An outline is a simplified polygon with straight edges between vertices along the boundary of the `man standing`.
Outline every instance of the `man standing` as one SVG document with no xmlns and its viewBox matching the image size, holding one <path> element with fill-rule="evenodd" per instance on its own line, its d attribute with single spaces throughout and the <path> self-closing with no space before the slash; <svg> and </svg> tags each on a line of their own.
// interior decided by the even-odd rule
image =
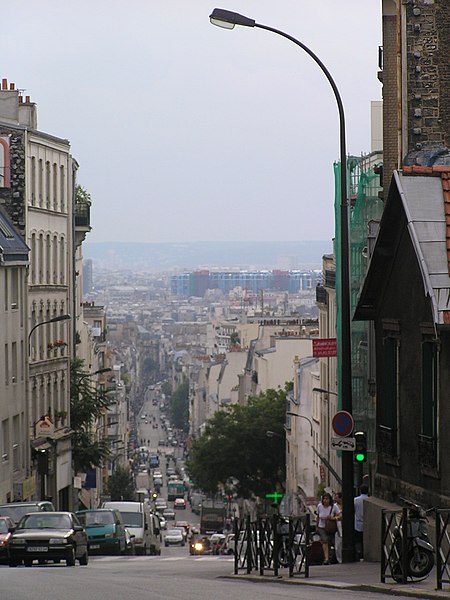
<svg viewBox="0 0 450 600">
<path fill-rule="evenodd" d="M 364 500 L 368 499 L 368 486 L 363 484 L 360 488 L 360 495 L 354 498 L 354 514 L 355 546 L 356 560 L 363 560 L 364 556 L 363 535 L 364 524 L 363 521 L 364 515 L 363 506 Z"/>
</svg>

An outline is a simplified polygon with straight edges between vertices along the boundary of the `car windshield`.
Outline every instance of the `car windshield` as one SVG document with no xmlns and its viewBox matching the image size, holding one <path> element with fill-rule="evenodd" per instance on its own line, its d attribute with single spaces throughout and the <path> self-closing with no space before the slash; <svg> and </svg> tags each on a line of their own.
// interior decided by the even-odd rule
<svg viewBox="0 0 450 600">
<path fill-rule="evenodd" d="M 39 511 L 39 508 L 35 505 L 31 504 L 27 505 L 14 506 L 14 504 L 4 506 L 0 506 L 0 514 L 12 518 L 17 524 L 25 514 Z"/>
<path fill-rule="evenodd" d="M 70 529 L 72 526 L 70 517 L 67 515 L 63 515 L 39 512 L 27 515 L 23 517 L 18 526 L 18 529 L 39 529 L 43 528 L 58 529 Z"/>
<path fill-rule="evenodd" d="M 169 531 L 168 529 L 167 535 L 172 536 L 182 536 L 182 534 L 181 530 L 177 529 L 170 529 Z"/>
<path fill-rule="evenodd" d="M 122 516 L 123 521 L 125 526 L 130 527 L 142 527 L 143 523 L 143 514 L 138 512 L 130 512 L 120 511 Z"/>
<path fill-rule="evenodd" d="M 87 527 L 103 526 L 104 525 L 114 524 L 115 521 L 113 513 L 106 511 L 105 512 L 99 511 L 94 511 L 90 512 L 82 513 L 77 513 L 77 515 L 82 524 Z"/>
<path fill-rule="evenodd" d="M 8 523 L 5 521 L 7 520 L 0 519 L 0 533 L 3 534 L 8 533 Z"/>
</svg>

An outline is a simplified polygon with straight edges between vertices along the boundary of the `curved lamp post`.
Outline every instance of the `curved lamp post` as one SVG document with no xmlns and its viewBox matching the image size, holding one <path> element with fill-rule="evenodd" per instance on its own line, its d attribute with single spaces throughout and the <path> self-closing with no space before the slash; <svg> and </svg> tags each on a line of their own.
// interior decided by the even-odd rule
<svg viewBox="0 0 450 600">
<path fill-rule="evenodd" d="M 263 29 L 284 37 L 298 46 L 308 54 L 321 69 L 328 81 L 333 91 L 337 105 L 339 116 L 340 168 L 340 275 L 341 282 L 340 297 L 340 315 L 341 335 L 340 346 L 341 356 L 340 369 L 341 391 L 341 408 L 352 414 L 351 348 L 349 258 L 349 239 L 347 185 L 345 116 L 342 100 L 338 89 L 329 71 L 318 57 L 303 43 L 283 31 L 258 23 L 254 20 L 239 14 L 223 9 L 215 8 L 210 16 L 211 23 L 226 29 L 233 29 L 235 25 Z M 342 452 L 342 461 L 343 501 L 346 509 L 343 513 L 343 562 L 350 562 L 354 561 L 353 536 L 353 521 L 354 515 L 353 492 L 353 456 L 351 452 Z"/>
<path fill-rule="evenodd" d="M 71 319 L 71 315 L 69 314 L 63 314 L 65 315 L 60 315 L 52 318 L 48 320 L 42 321 L 36 324 L 30 331 L 28 335 L 28 356 L 30 356 L 31 350 L 31 338 L 32 334 L 37 328 L 46 324 L 49 324 L 57 322 L 69 320 Z"/>
</svg>

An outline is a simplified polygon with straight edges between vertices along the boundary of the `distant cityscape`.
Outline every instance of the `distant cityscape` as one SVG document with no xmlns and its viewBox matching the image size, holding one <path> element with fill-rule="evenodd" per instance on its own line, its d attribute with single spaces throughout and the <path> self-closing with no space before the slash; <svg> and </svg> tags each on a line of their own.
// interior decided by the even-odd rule
<svg viewBox="0 0 450 600">
<path fill-rule="evenodd" d="M 136 271 L 161 272 L 219 268 L 224 269 L 245 269 L 250 270 L 271 269 L 298 270 L 321 269 L 323 255 L 333 252 L 331 240 L 324 241 L 236 242 L 194 242 L 172 243 L 136 243 L 114 242 L 93 243 L 86 240 L 83 246 L 84 259 L 93 259 L 94 264 L 102 269 L 125 270 L 132 267 Z"/>
</svg>

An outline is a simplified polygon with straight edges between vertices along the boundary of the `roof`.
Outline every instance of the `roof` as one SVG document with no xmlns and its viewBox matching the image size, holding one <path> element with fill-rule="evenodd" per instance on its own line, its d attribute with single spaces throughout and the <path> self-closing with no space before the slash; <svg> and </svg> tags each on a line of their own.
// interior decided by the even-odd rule
<svg viewBox="0 0 450 600">
<path fill-rule="evenodd" d="M 378 289 L 382 289 L 380 285 L 380 278 L 384 277 L 386 265 L 393 260 L 398 242 L 399 216 L 401 210 L 406 220 L 406 225 L 422 277 L 425 294 L 430 297 L 434 320 L 437 325 L 450 324 L 450 277 L 449 273 L 450 257 L 450 167 L 415 167 L 404 167 L 402 171 L 395 171 L 386 206 L 380 225 L 380 229 L 355 314 L 355 319 L 373 319 Z"/>
<path fill-rule="evenodd" d="M 6 212 L 0 208 L 0 264 L 15 264 L 20 263 L 27 264 L 29 249 L 18 230 L 14 226 Z"/>
</svg>

